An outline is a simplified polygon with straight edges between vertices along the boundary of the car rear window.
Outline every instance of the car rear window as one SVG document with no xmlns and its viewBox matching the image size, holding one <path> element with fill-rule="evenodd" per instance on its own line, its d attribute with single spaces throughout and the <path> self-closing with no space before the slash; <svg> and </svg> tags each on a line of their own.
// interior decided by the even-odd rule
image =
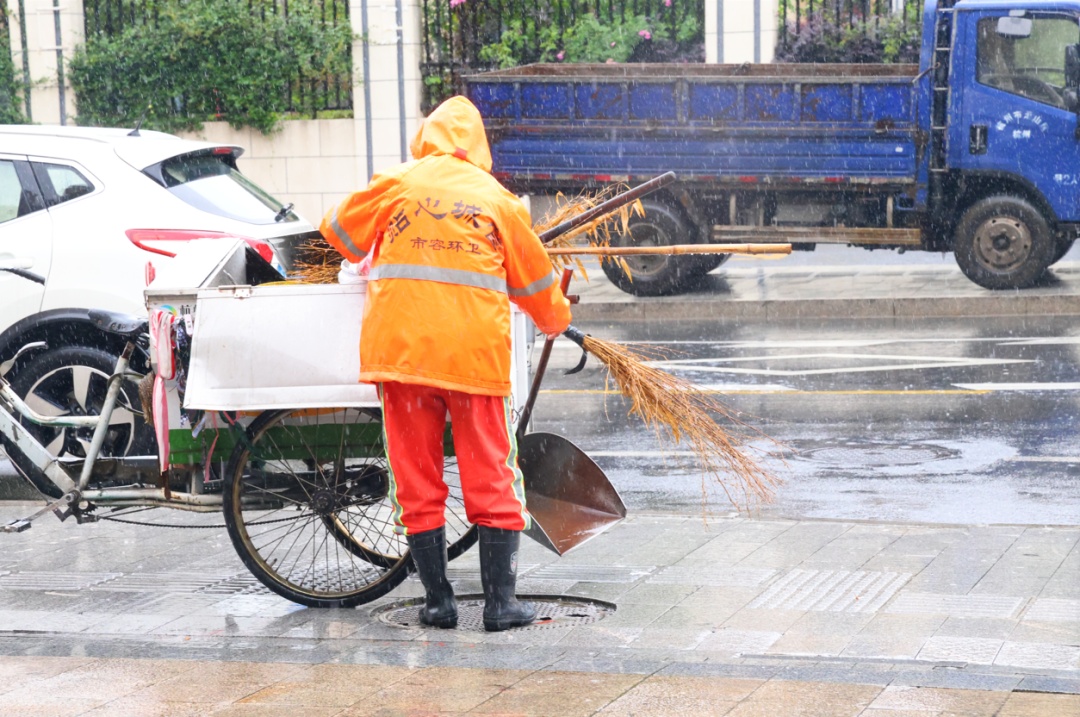
<svg viewBox="0 0 1080 717">
<path fill-rule="evenodd" d="M 146 172 L 159 179 L 171 193 L 195 208 L 216 215 L 252 224 L 262 225 L 275 223 L 275 218 L 282 209 L 282 203 L 256 185 L 233 166 L 231 155 L 198 154 L 175 157 L 164 161 Z M 298 221 L 298 217 L 290 211 L 279 221 L 286 222 Z"/>
</svg>

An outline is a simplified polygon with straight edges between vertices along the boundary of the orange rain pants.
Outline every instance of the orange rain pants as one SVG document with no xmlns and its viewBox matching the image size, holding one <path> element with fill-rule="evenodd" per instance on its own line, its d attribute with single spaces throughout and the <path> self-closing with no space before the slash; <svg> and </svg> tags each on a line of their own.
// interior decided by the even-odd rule
<svg viewBox="0 0 1080 717">
<path fill-rule="evenodd" d="M 394 507 L 395 532 L 410 535 L 439 528 L 445 523 L 445 505 L 449 490 L 443 478 L 445 418 L 449 412 L 467 518 L 470 523 L 496 528 L 519 531 L 528 528 L 530 519 L 526 510 L 523 479 L 517 464 L 517 445 L 510 418 L 511 404 L 509 397 L 470 394 L 452 390 L 398 382 L 378 383 L 383 410 L 384 436 L 390 470 L 390 497 Z"/>
</svg>

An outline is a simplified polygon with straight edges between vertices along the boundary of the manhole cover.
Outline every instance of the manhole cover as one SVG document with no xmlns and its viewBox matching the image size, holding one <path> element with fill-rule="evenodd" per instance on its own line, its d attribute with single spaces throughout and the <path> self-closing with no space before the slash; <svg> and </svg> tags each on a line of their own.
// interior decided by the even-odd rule
<svg viewBox="0 0 1080 717">
<path fill-rule="evenodd" d="M 516 630 L 532 630 L 579 626 L 594 623 L 615 612 L 616 606 L 610 603 L 582 598 L 572 598 L 557 596 L 518 595 L 518 599 L 533 603 L 537 607 L 538 617 L 535 623 Z M 426 629 L 418 620 L 418 607 L 423 604 L 423 598 L 414 598 L 393 603 L 375 612 L 375 616 L 382 622 L 397 627 Z M 473 632 L 484 632 L 482 616 L 484 600 L 482 595 L 466 595 L 457 597 L 459 615 L 458 630 Z"/>
<path fill-rule="evenodd" d="M 960 453 L 946 447 L 930 444 L 851 444 L 815 448 L 799 452 L 796 457 L 803 459 L 838 467 L 874 467 L 915 465 L 956 458 Z"/>
</svg>

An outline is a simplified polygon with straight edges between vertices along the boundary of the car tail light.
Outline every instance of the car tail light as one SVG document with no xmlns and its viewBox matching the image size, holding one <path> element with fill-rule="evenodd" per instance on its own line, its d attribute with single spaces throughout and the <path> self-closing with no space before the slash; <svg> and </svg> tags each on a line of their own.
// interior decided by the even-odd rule
<svg viewBox="0 0 1080 717">
<path fill-rule="evenodd" d="M 126 235 L 133 244 L 142 250 L 172 258 L 176 256 L 175 253 L 156 246 L 148 246 L 147 242 L 159 243 L 168 242 L 186 242 L 201 239 L 208 239 L 227 238 L 232 235 L 223 232 L 192 230 L 186 230 L 134 229 L 126 230 Z"/>
<path fill-rule="evenodd" d="M 243 240 L 259 254 L 267 262 L 274 263 L 274 253 L 270 244 L 262 240 L 221 232 L 202 230 L 149 229 L 128 229 L 125 234 L 133 244 L 142 250 L 172 258 L 177 254 L 158 246 L 148 245 L 148 242 L 154 244 L 168 242 L 187 242 L 202 239 L 210 239 L 233 238 Z"/>
</svg>

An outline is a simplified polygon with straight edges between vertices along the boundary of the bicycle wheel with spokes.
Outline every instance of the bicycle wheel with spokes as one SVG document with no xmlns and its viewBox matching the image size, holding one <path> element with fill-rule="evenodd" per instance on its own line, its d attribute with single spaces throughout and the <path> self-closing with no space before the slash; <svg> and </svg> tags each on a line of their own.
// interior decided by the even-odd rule
<svg viewBox="0 0 1080 717">
<path fill-rule="evenodd" d="M 286 598 L 311 607 L 347 607 L 374 600 L 392 590 L 407 576 L 410 564 L 405 537 L 393 532 L 393 507 L 389 497 L 389 474 L 383 449 L 380 413 L 367 409 L 300 409 L 263 412 L 249 427 L 246 440 L 235 447 L 227 469 L 224 499 L 225 521 L 235 548 L 247 567 L 267 587 Z M 475 531 L 466 522 L 455 458 L 448 458 L 445 475 L 450 491 L 447 507 L 448 554 L 457 556 L 475 541 Z"/>
</svg>

